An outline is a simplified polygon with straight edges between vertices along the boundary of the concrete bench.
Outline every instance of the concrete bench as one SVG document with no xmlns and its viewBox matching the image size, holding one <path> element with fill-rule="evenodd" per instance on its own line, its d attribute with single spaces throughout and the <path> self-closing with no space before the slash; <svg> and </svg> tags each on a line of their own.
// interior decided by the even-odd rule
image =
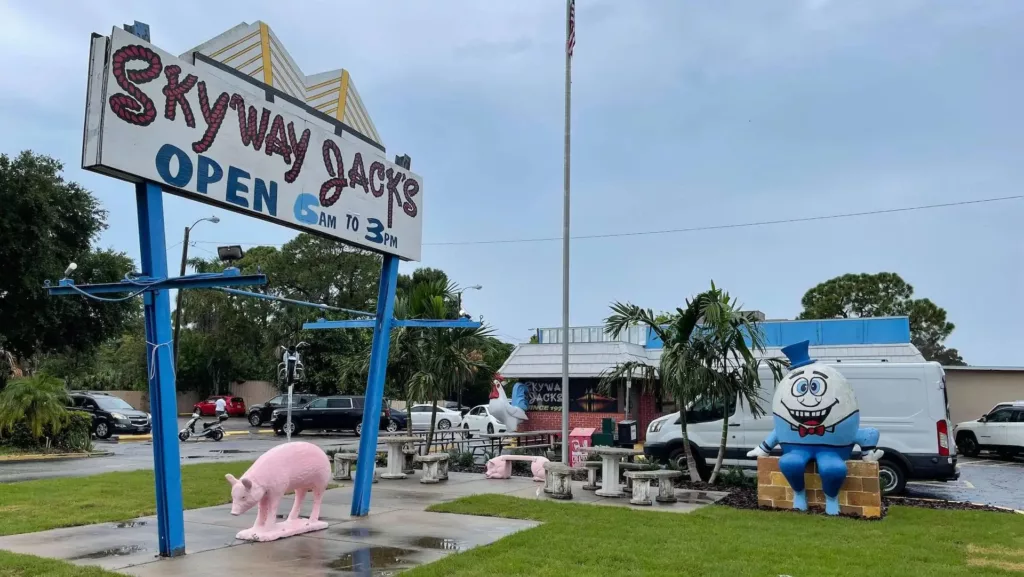
<svg viewBox="0 0 1024 577">
<path fill-rule="evenodd" d="M 601 485 L 597 482 L 598 474 L 601 470 L 603 466 L 602 461 L 587 461 L 583 463 L 587 471 L 587 483 L 582 488 L 589 491 L 595 491 L 601 488 Z"/>
<path fill-rule="evenodd" d="M 545 477 L 548 483 L 548 492 L 553 499 L 566 500 L 572 499 L 572 475 L 576 470 L 562 463 L 549 461 L 544 464 Z"/>
<path fill-rule="evenodd" d="M 671 503 L 676 501 L 672 480 L 682 475 L 681 471 L 667 470 L 648 470 L 646 471 L 628 471 L 624 473 L 626 478 L 632 481 L 632 494 L 630 504 L 647 506 L 652 505 L 650 494 L 650 482 L 658 479 L 658 490 L 657 501 L 661 503 Z"/>
<path fill-rule="evenodd" d="M 418 455 L 414 456 L 414 462 L 421 463 L 423 468 L 420 483 L 427 484 L 434 484 L 447 479 L 447 464 L 449 457 L 449 453 L 432 453 L 425 455 Z M 440 469 L 443 463 L 445 471 L 442 478 Z"/>
<path fill-rule="evenodd" d="M 642 471 L 650 469 L 649 465 L 629 462 L 623 462 L 619 464 L 619 468 L 623 473 L 625 480 L 623 488 L 623 492 L 627 494 L 631 494 L 633 485 L 632 479 L 625 475 L 625 471 Z"/>
<path fill-rule="evenodd" d="M 358 454 L 354 453 L 335 453 L 333 460 L 334 462 L 334 472 L 333 479 L 339 481 L 348 480 L 352 480 L 352 466 L 358 459 Z"/>
<path fill-rule="evenodd" d="M 352 480 L 352 470 L 353 466 L 358 460 L 358 455 L 355 453 L 335 453 L 334 458 L 334 470 L 333 479 L 339 481 Z M 377 483 L 379 479 L 379 475 L 375 467 L 372 483 Z"/>
<path fill-rule="evenodd" d="M 517 461 L 530 462 L 534 481 L 542 482 L 546 480 L 545 470 L 543 468 L 543 464 L 549 461 L 546 457 L 525 455 L 502 455 L 494 458 L 487 461 L 486 466 L 485 477 L 489 479 L 507 479 L 511 477 L 512 462 Z"/>
</svg>

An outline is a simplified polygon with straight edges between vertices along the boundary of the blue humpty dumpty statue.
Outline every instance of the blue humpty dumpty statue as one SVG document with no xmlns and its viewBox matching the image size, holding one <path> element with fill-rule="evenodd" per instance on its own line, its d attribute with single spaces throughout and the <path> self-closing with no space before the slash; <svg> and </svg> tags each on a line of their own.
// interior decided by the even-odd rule
<svg viewBox="0 0 1024 577">
<path fill-rule="evenodd" d="M 777 384 L 773 400 L 774 430 L 758 447 L 748 453 L 749 457 L 767 456 L 776 445 L 781 445 L 783 454 L 779 461 L 780 469 L 794 491 L 794 509 L 807 510 L 804 476 L 807 464 L 812 460 L 816 461 L 826 499 L 825 508 L 827 515 L 838 515 L 840 511 L 838 495 L 847 475 L 846 460 L 850 457 L 855 445 L 859 446 L 865 461 L 877 461 L 884 452 L 876 449 L 879 433 L 875 428 L 861 428 L 859 408 L 852 387 L 840 372 L 809 357 L 809 341 L 805 341 L 784 347 L 781 351 L 791 360 L 790 372 Z"/>
</svg>

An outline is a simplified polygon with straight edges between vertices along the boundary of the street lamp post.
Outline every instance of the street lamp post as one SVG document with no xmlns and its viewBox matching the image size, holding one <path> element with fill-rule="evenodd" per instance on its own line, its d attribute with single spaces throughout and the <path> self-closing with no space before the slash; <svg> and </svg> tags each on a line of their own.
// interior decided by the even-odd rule
<svg viewBox="0 0 1024 577">
<path fill-rule="evenodd" d="M 175 315 L 174 320 L 173 337 L 174 371 L 177 372 L 179 355 L 179 341 L 181 314 L 183 291 L 178 290 L 176 297 Z M 184 234 L 180 272 L 180 276 L 184 276 L 186 272 L 187 256 L 187 251 L 189 243 L 190 230 L 200 222 L 207 221 L 217 224 L 221 220 L 216 216 L 206 217 L 196 221 L 190 226 L 185 228 Z"/>
<path fill-rule="evenodd" d="M 462 295 L 465 290 L 480 290 L 484 287 L 478 284 L 466 287 L 465 287 L 457 292 L 458 298 L 458 314 L 460 317 L 465 316 L 466 318 L 470 318 L 467 312 L 464 316 L 464 311 L 462 305 Z M 462 405 L 462 395 L 464 387 L 464 383 L 460 383 L 457 400 L 460 412 Z"/>
</svg>

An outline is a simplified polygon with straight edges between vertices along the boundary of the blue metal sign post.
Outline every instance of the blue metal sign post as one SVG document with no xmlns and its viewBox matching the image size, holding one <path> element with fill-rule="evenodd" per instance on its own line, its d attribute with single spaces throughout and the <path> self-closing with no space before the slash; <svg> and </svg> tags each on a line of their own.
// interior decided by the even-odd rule
<svg viewBox="0 0 1024 577">
<path fill-rule="evenodd" d="M 176 431 L 177 420 L 175 379 L 171 346 L 162 344 L 172 342 L 169 296 L 167 289 L 144 292 L 144 314 L 147 345 L 147 360 L 152 428 L 159 542 L 160 555 L 171 557 L 184 554 L 185 546 L 179 446 Z M 144 182 L 136 185 L 137 206 L 139 227 L 142 274 L 154 278 L 167 278 L 167 266 L 162 191 L 157 185 Z"/>
<path fill-rule="evenodd" d="M 45 286 L 51 296 L 78 295 L 101 299 L 100 294 L 131 293 L 119 300 L 141 295 L 144 300 L 144 316 L 147 346 L 147 363 L 151 412 L 159 546 L 160 555 L 168 557 L 184 555 L 185 545 L 179 447 L 177 436 L 177 403 L 173 358 L 169 290 L 264 285 L 267 281 L 265 275 L 241 275 L 237 269 L 230 269 L 218 274 L 199 274 L 167 279 L 167 268 L 162 190 L 157 184 L 145 182 L 136 185 L 136 193 L 141 255 L 141 275 L 121 282 L 90 285 L 76 285 L 69 279 L 63 279 L 55 286 Z"/>
</svg>

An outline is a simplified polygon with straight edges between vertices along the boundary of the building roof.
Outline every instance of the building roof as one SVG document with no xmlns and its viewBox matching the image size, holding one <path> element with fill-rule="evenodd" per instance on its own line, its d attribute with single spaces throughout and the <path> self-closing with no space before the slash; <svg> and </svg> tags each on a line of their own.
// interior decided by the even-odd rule
<svg viewBox="0 0 1024 577">
<path fill-rule="evenodd" d="M 622 362 L 634 360 L 656 366 L 663 349 L 647 349 L 640 345 L 623 342 L 598 342 L 594 343 L 569 343 L 569 372 L 572 377 L 598 377 Z M 902 344 L 823 346 L 811 346 L 809 350 L 812 358 L 829 362 L 925 362 L 924 358 L 912 343 Z M 559 378 L 562 373 L 561 344 L 520 344 L 516 348 L 498 372 L 509 378 Z M 783 357 L 780 347 L 767 348 L 764 358 Z"/>
<path fill-rule="evenodd" d="M 321 112 L 346 124 L 378 144 L 383 144 L 372 120 L 361 99 L 349 72 L 342 68 L 310 75 L 304 73 L 269 26 L 260 20 L 250 24 L 244 22 L 186 52 L 179 57 L 191 62 L 190 54 L 197 52 L 279 90 Z"/>
</svg>

